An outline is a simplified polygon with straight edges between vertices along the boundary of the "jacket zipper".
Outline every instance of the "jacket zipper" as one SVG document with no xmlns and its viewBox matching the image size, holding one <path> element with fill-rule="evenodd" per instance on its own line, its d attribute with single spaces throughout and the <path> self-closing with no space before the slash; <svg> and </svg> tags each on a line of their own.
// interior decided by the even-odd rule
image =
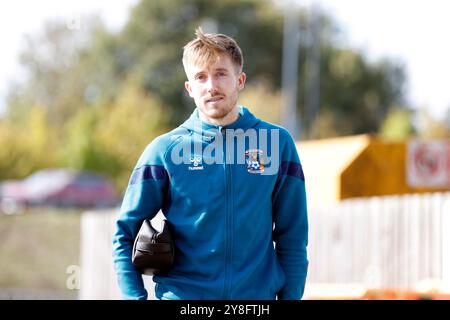
<svg viewBox="0 0 450 320">
<path fill-rule="evenodd" d="M 230 274 L 230 266 L 229 266 L 231 258 L 231 237 L 232 233 L 231 231 L 232 227 L 231 214 L 232 209 L 231 196 L 231 178 L 230 165 L 226 162 L 228 162 L 226 150 L 225 129 L 224 127 L 218 127 L 223 137 L 223 141 L 224 167 L 225 176 L 226 194 L 226 224 L 225 228 L 226 232 L 225 237 L 225 246 L 226 250 L 225 255 L 225 272 L 224 285 L 223 300 L 229 300 Z"/>
</svg>

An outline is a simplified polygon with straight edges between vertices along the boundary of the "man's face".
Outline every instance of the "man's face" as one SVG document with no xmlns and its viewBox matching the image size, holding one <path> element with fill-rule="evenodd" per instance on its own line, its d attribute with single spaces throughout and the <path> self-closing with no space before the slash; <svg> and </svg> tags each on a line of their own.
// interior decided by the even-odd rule
<svg viewBox="0 0 450 320">
<path fill-rule="evenodd" d="M 223 119 L 232 111 L 237 107 L 238 92 L 243 89 L 245 83 L 246 77 L 245 73 L 238 71 L 236 66 L 232 62 L 228 55 L 219 55 L 217 59 L 209 65 L 202 67 L 191 65 L 186 65 L 186 72 L 188 79 L 185 83 L 185 87 L 189 94 L 194 100 L 197 107 L 207 118 L 217 120 Z"/>
</svg>

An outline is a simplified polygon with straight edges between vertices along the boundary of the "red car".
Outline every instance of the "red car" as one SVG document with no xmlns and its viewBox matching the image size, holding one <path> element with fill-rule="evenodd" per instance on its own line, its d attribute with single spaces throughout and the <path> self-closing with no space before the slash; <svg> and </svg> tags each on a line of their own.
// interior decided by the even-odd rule
<svg viewBox="0 0 450 320">
<path fill-rule="evenodd" d="M 97 173 L 67 169 L 45 169 L 34 173 L 23 180 L 5 181 L 0 184 L 0 206 L 5 212 L 17 210 L 19 207 L 38 206 L 47 206 L 71 208 L 96 208 L 113 207 L 119 204 L 119 200 L 116 192 L 110 181 L 105 177 Z"/>
</svg>

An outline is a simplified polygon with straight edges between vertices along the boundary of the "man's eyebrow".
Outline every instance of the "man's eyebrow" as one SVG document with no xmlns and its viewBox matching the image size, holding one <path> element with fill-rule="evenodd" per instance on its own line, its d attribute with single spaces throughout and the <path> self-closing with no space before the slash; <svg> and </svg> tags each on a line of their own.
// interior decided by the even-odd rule
<svg viewBox="0 0 450 320">
<path fill-rule="evenodd" d="M 224 68 L 218 68 L 214 69 L 214 72 L 229 72 L 228 69 Z M 204 70 L 202 70 L 197 72 L 193 75 L 195 76 L 202 75 L 200 74 L 204 74 L 207 72 Z"/>
<path fill-rule="evenodd" d="M 203 71 L 199 71 L 194 74 L 194 76 L 200 75 L 205 73 L 205 71 L 201 70 Z"/>
</svg>

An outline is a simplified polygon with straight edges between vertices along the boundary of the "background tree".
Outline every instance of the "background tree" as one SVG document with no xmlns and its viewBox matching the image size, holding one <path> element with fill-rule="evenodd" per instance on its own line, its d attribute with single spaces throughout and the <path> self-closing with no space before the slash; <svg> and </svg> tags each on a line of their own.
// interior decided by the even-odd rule
<svg viewBox="0 0 450 320">
<path fill-rule="evenodd" d="M 108 31 L 100 19 L 93 17 L 84 19 L 80 29 L 70 29 L 61 21 L 50 21 L 41 32 L 28 37 L 21 59 L 27 78 L 10 91 L 8 114 L 2 129 L 28 125 L 28 114 L 32 106 L 40 105 L 44 109 L 45 125 L 57 138 L 49 151 L 57 155 L 49 164 L 96 170 L 109 174 L 119 185 L 123 185 L 139 154 L 155 135 L 171 129 L 188 117 L 196 105 L 184 90 L 185 76 L 181 61 L 183 45 L 194 38 L 195 27 L 202 26 L 206 32 L 219 32 L 234 36 L 244 51 L 244 69 L 248 77 L 247 87 L 242 93 L 241 102 L 269 121 L 279 123 L 281 100 L 281 74 L 283 13 L 271 1 L 247 0 L 210 1 L 204 0 L 170 0 L 164 1 L 142 0 L 133 8 L 123 29 L 115 33 Z M 401 63 L 387 60 L 369 62 L 363 54 L 339 44 L 340 31 L 331 18 L 320 13 L 317 36 L 311 40 L 306 35 L 310 32 L 311 18 L 308 10 L 299 10 L 298 15 L 301 27 L 301 42 L 298 72 L 299 76 L 298 113 L 302 120 L 302 139 L 377 132 L 392 106 L 403 105 L 405 75 Z M 320 49 L 318 86 L 320 95 L 316 116 L 307 119 L 305 107 L 312 81 L 308 75 L 312 62 L 310 52 L 314 45 Z"/>
<path fill-rule="evenodd" d="M 420 108 L 416 114 L 414 121 L 417 128 L 417 133 L 418 137 L 426 139 L 441 139 L 450 138 L 450 122 L 444 118 L 445 119 L 438 119 L 429 113 L 426 108 Z M 450 110 L 447 113 L 447 118 L 450 118 Z"/>
<path fill-rule="evenodd" d="M 58 165 L 57 148 L 59 142 L 54 130 L 48 123 L 46 115 L 47 111 L 43 106 L 32 106 L 20 124 L 4 121 L 0 121 L 0 143 L 1 147 L 0 156 L 0 180 L 5 179 L 22 178 L 41 168 L 52 167 Z"/>
<path fill-rule="evenodd" d="M 381 126 L 380 131 L 380 137 L 390 140 L 399 141 L 403 141 L 411 137 L 415 133 L 415 129 L 413 125 L 413 112 L 404 108 L 392 108 L 384 120 Z"/>
<path fill-rule="evenodd" d="M 250 81 L 255 81 L 262 78 L 267 79 L 273 88 L 279 87 L 280 80 L 281 52 L 281 16 L 276 12 L 268 1 L 250 0 L 239 1 L 235 0 L 213 2 L 205 0 L 192 0 L 182 1 L 178 0 L 160 1 L 142 0 L 132 11 L 128 22 L 124 29 L 118 37 L 124 56 L 124 69 L 136 74 L 143 87 L 148 91 L 159 96 L 165 106 L 168 114 L 169 126 L 173 127 L 182 121 L 191 113 L 194 106 L 193 102 L 185 92 L 183 84 L 186 78 L 181 62 L 182 54 L 182 48 L 186 43 L 194 38 L 194 29 L 202 24 L 205 32 L 221 32 L 236 38 L 245 54 L 245 71 Z"/>
<path fill-rule="evenodd" d="M 194 29 L 202 24 L 206 31 L 216 31 L 234 36 L 243 49 L 249 84 L 263 81 L 271 93 L 280 90 L 282 46 L 282 14 L 271 2 L 254 0 L 232 0 L 220 2 L 212 2 L 204 0 L 174 0 L 162 1 L 142 0 L 134 7 L 124 28 L 116 34 L 109 34 L 98 20 L 92 19 L 83 24 L 84 31 L 70 30 L 64 25 L 48 25 L 44 35 L 30 40 L 22 56 L 23 63 L 30 76 L 25 88 L 30 88 L 28 96 L 49 107 L 56 123 L 64 123 L 81 105 L 94 103 L 98 100 L 113 101 L 124 80 L 131 76 L 149 93 L 161 100 L 167 114 L 167 127 L 173 127 L 185 119 L 195 106 L 184 90 L 183 82 L 186 78 L 181 64 L 182 46 L 194 37 Z M 404 75 L 402 66 L 389 61 L 370 63 L 359 52 L 336 46 L 337 28 L 329 17 L 323 14 L 320 18 L 320 37 L 315 40 L 320 42 L 321 51 L 320 70 L 320 109 L 330 110 L 334 120 L 330 123 L 338 134 L 350 134 L 376 131 L 391 105 L 399 105 L 403 96 Z M 311 41 L 302 45 L 299 67 L 299 101 L 298 108 L 303 119 L 306 90 L 302 79 L 308 79 L 306 66 L 308 46 L 314 45 Z M 308 22 L 308 12 L 302 9 L 299 13 L 303 33 L 307 34 Z M 316 119 L 312 119 L 312 123 L 302 123 L 308 129 L 314 127 Z M 23 90 L 18 90 L 20 96 L 26 96 Z"/>
</svg>

